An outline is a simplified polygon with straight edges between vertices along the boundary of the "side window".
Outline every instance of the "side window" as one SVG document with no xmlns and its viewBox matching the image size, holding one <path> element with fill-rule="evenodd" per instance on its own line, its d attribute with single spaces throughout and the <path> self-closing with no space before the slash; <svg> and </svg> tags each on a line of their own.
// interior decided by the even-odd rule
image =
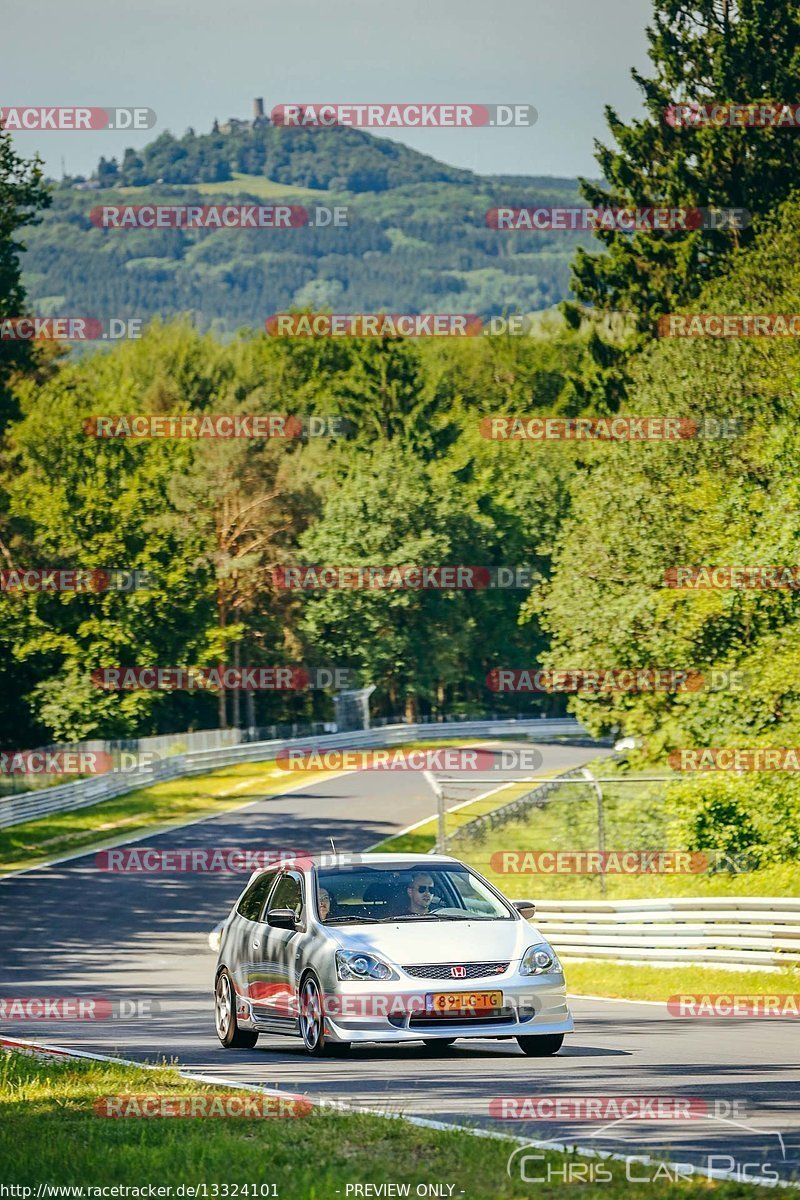
<svg viewBox="0 0 800 1200">
<path fill-rule="evenodd" d="M 238 914 L 252 921 L 258 921 L 264 903 L 277 876 L 278 871 L 271 871 L 259 876 L 250 886 L 242 897 L 237 907 Z"/>
<path fill-rule="evenodd" d="M 295 917 L 299 920 L 303 917 L 303 897 L 301 884 L 299 876 L 292 874 L 285 874 L 279 881 L 270 899 L 269 909 L 289 908 L 295 913 Z"/>
<path fill-rule="evenodd" d="M 477 887 L 477 881 L 472 879 L 466 872 L 451 872 L 449 876 L 449 881 L 453 886 L 460 902 L 459 906 L 476 913 L 495 913 L 496 905 Z"/>
</svg>

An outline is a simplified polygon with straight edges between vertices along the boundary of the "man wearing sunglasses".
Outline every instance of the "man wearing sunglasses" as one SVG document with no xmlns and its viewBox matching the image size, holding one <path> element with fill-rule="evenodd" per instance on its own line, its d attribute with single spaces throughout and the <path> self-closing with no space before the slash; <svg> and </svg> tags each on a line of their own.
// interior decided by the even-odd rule
<svg viewBox="0 0 800 1200">
<path fill-rule="evenodd" d="M 411 915 L 423 916 L 429 914 L 434 892 L 432 876 L 428 872 L 418 872 L 413 875 L 407 890 L 409 901 L 409 911 Z"/>
</svg>

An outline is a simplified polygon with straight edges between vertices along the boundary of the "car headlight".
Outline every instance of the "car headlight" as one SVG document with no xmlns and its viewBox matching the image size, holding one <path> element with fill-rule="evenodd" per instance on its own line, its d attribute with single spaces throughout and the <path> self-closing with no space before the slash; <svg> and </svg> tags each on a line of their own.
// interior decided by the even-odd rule
<svg viewBox="0 0 800 1200">
<path fill-rule="evenodd" d="M 336 951 L 336 958 L 337 975 L 340 980 L 365 980 L 369 979 L 382 980 L 397 979 L 398 977 L 389 965 L 370 954 L 360 952 Z"/>
<path fill-rule="evenodd" d="M 553 948 L 548 943 L 543 942 L 529 948 L 524 954 L 520 967 L 520 974 L 527 975 L 539 975 L 554 972 L 561 970 L 561 965 Z"/>
</svg>

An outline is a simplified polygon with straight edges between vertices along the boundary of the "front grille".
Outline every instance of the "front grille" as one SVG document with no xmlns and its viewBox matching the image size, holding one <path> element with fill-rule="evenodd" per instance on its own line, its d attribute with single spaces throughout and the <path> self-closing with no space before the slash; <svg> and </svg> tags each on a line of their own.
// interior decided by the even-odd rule
<svg viewBox="0 0 800 1200">
<path fill-rule="evenodd" d="M 471 1014 L 467 1013 L 436 1016 L 425 1014 L 414 1014 L 408 1019 L 408 1029 L 421 1029 L 434 1030 L 442 1027 L 491 1025 L 517 1023 L 516 1013 L 508 1007 L 479 1014 Z"/>
<path fill-rule="evenodd" d="M 445 979 L 450 980 L 457 984 L 463 980 L 497 976 L 505 972 L 511 964 L 507 962 L 481 962 L 467 963 L 423 964 L 407 965 L 401 968 L 412 977 L 441 980 Z M 453 976 L 453 967 L 464 967 L 467 973 L 459 976 Z"/>
</svg>

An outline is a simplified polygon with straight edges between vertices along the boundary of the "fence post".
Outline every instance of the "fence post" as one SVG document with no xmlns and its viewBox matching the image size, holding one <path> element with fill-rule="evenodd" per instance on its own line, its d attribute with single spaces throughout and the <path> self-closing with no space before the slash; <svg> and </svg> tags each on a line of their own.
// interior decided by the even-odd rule
<svg viewBox="0 0 800 1200">
<path fill-rule="evenodd" d="M 595 790 L 597 799 L 598 845 L 600 856 L 600 881 L 601 893 L 605 898 L 606 892 L 605 855 L 605 836 L 604 801 L 602 789 L 599 783 L 588 768 L 580 768 L 580 773 Z"/>
</svg>

